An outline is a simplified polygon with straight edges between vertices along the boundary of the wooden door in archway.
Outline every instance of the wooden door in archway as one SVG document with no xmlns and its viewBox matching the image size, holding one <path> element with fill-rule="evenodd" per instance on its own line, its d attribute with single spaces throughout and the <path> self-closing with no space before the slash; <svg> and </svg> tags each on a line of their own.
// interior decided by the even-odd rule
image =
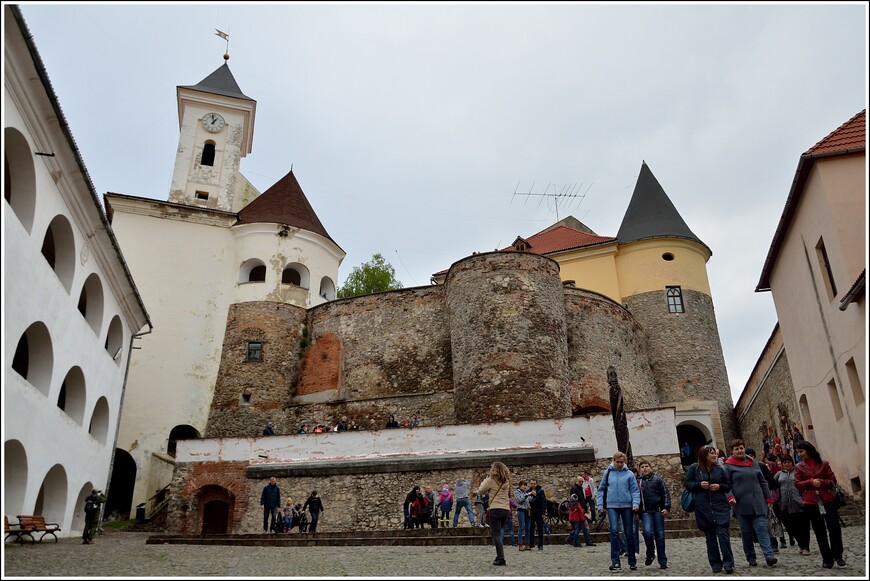
<svg viewBox="0 0 870 581">
<path fill-rule="evenodd" d="M 230 510 L 230 506 L 228 502 L 219 500 L 213 500 L 206 503 L 203 510 L 202 531 L 202 535 L 222 535 L 227 534 Z"/>
</svg>

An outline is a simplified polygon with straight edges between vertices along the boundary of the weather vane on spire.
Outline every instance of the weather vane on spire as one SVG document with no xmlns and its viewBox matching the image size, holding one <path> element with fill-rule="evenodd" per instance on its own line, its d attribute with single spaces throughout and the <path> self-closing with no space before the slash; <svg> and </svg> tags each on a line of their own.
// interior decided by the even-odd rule
<svg viewBox="0 0 870 581">
<path fill-rule="evenodd" d="M 215 34 L 225 40 L 226 40 L 226 51 L 223 58 L 226 62 L 230 59 L 228 49 L 229 39 L 229 34 L 222 31 L 218 29 L 215 29 L 216 33 Z"/>
</svg>

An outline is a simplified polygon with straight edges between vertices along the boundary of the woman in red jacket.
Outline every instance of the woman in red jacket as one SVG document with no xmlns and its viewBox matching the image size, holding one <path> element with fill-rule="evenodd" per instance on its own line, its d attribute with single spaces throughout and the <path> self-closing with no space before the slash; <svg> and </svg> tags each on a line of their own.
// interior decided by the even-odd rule
<svg viewBox="0 0 870 581">
<path fill-rule="evenodd" d="M 836 483 L 836 478 L 828 462 L 822 460 L 816 448 L 808 442 L 804 441 L 794 446 L 802 461 L 795 467 L 795 486 L 801 492 L 803 501 L 803 510 L 810 520 L 823 560 L 822 567 L 829 569 L 833 567 L 834 560 L 841 568 L 846 565 L 843 555 L 843 544 L 836 499 L 833 493 L 833 488 Z M 828 540 L 830 534 L 830 546 Z"/>
</svg>

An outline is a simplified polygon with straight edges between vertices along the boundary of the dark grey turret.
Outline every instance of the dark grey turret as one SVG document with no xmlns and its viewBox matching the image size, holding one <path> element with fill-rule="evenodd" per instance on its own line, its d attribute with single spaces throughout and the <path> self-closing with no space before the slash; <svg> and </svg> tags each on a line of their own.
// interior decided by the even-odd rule
<svg viewBox="0 0 870 581">
<path fill-rule="evenodd" d="M 630 202 L 617 235 L 618 243 L 623 244 L 646 239 L 663 237 L 691 239 L 706 246 L 689 228 L 647 165 L 644 161 Z"/>
</svg>

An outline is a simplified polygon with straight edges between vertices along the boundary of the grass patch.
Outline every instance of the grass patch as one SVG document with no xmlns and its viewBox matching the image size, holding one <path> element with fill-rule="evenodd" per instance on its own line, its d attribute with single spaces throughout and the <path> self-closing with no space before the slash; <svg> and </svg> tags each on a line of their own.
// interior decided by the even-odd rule
<svg viewBox="0 0 870 581">
<path fill-rule="evenodd" d="M 136 523 L 136 519 L 131 519 L 129 520 L 123 520 L 106 522 L 102 523 L 102 528 L 118 529 L 122 529 L 128 526 L 130 526 Z"/>
</svg>

